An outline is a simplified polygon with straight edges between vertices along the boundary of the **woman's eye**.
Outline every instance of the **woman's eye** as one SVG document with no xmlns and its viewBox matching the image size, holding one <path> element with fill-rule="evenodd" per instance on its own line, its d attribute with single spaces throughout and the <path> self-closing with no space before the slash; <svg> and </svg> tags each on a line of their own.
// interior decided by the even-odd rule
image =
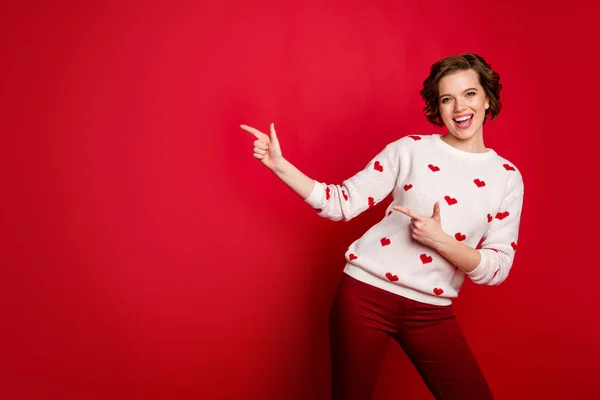
<svg viewBox="0 0 600 400">
<path fill-rule="evenodd" d="M 451 99 L 449 98 L 443 98 L 442 101 L 442 103 L 445 103 Z"/>
<path fill-rule="evenodd" d="M 473 92 L 469 92 L 468 91 L 467 96 L 473 96 L 477 93 Z"/>
</svg>

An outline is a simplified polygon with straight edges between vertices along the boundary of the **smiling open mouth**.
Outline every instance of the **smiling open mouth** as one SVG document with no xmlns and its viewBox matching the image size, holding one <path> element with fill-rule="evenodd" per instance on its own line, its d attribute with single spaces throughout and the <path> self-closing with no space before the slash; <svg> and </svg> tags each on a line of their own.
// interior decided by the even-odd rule
<svg viewBox="0 0 600 400">
<path fill-rule="evenodd" d="M 473 114 L 469 115 L 458 118 L 453 118 L 456 124 L 459 128 L 467 128 L 471 125 L 473 118 Z"/>
</svg>

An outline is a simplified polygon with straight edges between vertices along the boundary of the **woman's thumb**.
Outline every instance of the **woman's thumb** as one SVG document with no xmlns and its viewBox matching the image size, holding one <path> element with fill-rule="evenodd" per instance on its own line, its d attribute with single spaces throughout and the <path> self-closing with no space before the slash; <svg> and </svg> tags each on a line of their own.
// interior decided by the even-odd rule
<svg viewBox="0 0 600 400">
<path fill-rule="evenodd" d="M 271 140 L 277 142 L 277 137 L 273 121 L 270 125 L 270 134 Z"/>
<path fill-rule="evenodd" d="M 269 124 L 269 128 L 271 139 L 275 139 L 277 138 L 277 134 L 275 132 L 275 123 L 273 122 L 272 121 L 270 126 Z"/>
<path fill-rule="evenodd" d="M 280 145 L 278 140 L 274 125 L 274 123 L 270 123 L 270 143 L 271 145 L 270 150 L 274 151 L 270 155 L 277 156 L 282 156 L 281 151 Z"/>
<path fill-rule="evenodd" d="M 437 202 L 434 204 L 434 208 L 432 218 L 438 221 L 440 220 L 440 209 L 439 202 Z"/>
</svg>

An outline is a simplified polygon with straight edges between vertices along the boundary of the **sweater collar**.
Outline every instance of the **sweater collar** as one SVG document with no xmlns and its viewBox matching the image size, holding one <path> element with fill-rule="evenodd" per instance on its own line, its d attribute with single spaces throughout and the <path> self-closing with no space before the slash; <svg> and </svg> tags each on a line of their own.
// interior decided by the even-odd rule
<svg viewBox="0 0 600 400">
<path fill-rule="evenodd" d="M 442 134 L 432 134 L 432 139 L 437 147 L 450 154 L 457 157 L 468 160 L 477 161 L 485 161 L 493 158 L 498 154 L 492 149 L 488 148 L 486 153 L 475 153 L 463 151 L 456 148 L 441 140 Z"/>
</svg>

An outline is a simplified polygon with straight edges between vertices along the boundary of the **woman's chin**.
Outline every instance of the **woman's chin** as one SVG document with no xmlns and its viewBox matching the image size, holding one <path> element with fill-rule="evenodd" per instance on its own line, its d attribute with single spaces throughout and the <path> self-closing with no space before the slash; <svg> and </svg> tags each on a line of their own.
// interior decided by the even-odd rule
<svg viewBox="0 0 600 400">
<path fill-rule="evenodd" d="M 481 131 L 481 129 L 475 129 L 473 126 L 467 129 L 462 129 L 454 127 L 451 127 L 451 129 L 448 129 L 448 135 L 450 135 L 459 140 L 468 140 L 472 138 L 477 135 L 477 133 Z"/>
</svg>

